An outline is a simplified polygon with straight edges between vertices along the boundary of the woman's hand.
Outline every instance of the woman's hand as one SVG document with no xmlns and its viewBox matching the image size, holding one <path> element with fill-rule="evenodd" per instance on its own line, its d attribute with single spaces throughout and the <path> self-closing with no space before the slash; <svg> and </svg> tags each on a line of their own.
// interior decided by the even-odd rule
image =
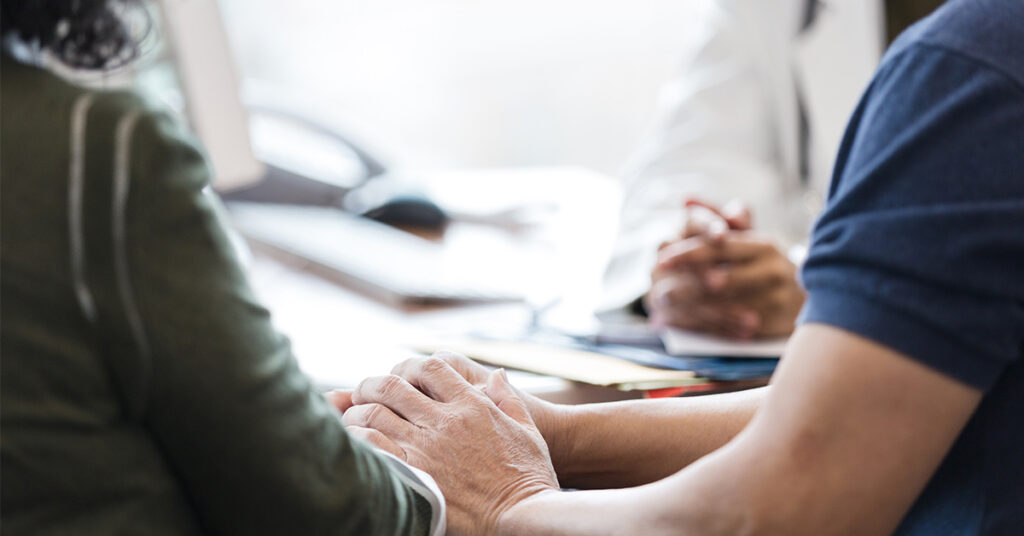
<svg viewBox="0 0 1024 536">
<path fill-rule="evenodd" d="M 569 449 L 574 443 L 573 435 L 575 429 L 572 414 L 573 406 L 551 403 L 524 392 L 513 386 L 515 393 L 525 404 L 533 421 L 546 441 L 555 467 L 558 468 L 563 460 L 572 455 Z M 478 363 L 459 353 L 444 350 L 434 353 L 432 357 L 442 360 L 450 366 L 470 383 L 482 389 L 486 384 L 493 370 Z M 402 376 L 407 362 L 396 366 L 391 373 Z"/>
<path fill-rule="evenodd" d="M 503 370 L 488 373 L 482 389 L 473 385 L 444 360 L 433 357 L 408 360 L 396 368 L 397 375 L 365 379 L 352 394 L 353 406 L 343 413 L 343 421 L 353 434 L 431 474 L 444 493 L 449 508 L 448 527 L 451 534 L 493 534 L 502 515 L 525 498 L 559 488 L 546 444 L 526 405 L 508 382 Z M 482 379 L 475 371 L 475 379 Z"/>
<path fill-rule="evenodd" d="M 517 396 L 524 402 L 535 424 L 548 444 L 548 448 L 556 469 L 572 456 L 571 447 L 574 443 L 575 424 L 572 415 L 573 407 L 545 401 L 513 387 Z M 444 361 L 463 377 L 469 383 L 481 389 L 485 386 L 493 370 L 457 353 L 443 350 L 435 353 L 432 357 Z M 324 393 L 325 398 L 343 414 L 353 406 L 353 389 L 337 389 Z M 401 375 L 406 366 L 406 362 L 395 367 L 390 374 Z M 353 434 L 362 439 L 367 439 L 368 431 L 354 430 Z"/>
</svg>

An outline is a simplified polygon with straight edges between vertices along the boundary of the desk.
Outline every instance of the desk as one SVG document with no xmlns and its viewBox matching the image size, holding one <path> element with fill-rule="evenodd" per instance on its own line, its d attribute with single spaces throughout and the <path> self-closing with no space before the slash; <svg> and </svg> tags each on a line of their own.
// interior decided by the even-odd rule
<svg viewBox="0 0 1024 536">
<path fill-rule="evenodd" d="M 365 377 L 389 373 L 392 366 L 414 354 L 400 345 L 402 340 L 434 334 L 477 331 L 512 332 L 528 325 L 533 317 L 529 304 L 521 303 L 400 307 L 391 306 L 317 274 L 307 262 L 277 255 L 252 243 L 251 281 L 263 302 L 272 310 L 275 326 L 290 337 L 301 368 L 322 388 L 352 387 Z M 539 295 L 557 290 L 566 305 L 563 314 L 592 306 L 598 297 L 603 269 L 617 229 L 620 189 L 614 179 L 573 168 L 448 173 L 430 178 L 430 194 L 445 206 L 465 205 L 472 199 L 498 207 L 498 202 L 518 201 L 554 206 L 551 216 L 526 234 L 479 223 L 453 222 L 441 238 L 444 247 L 484 254 L 514 254 L 524 269 L 533 269 Z M 553 402 L 580 403 L 635 398 L 639 395 L 524 373 L 512 373 L 513 384 Z"/>
</svg>

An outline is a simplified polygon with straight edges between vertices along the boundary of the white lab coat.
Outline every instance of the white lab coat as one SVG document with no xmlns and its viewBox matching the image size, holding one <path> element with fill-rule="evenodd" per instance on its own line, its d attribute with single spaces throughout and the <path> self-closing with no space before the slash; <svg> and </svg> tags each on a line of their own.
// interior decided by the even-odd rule
<svg viewBox="0 0 1024 536">
<path fill-rule="evenodd" d="M 821 7 L 818 18 L 808 31 L 800 32 L 806 0 L 718 0 L 711 2 L 700 43 L 683 63 L 682 71 L 662 91 L 660 120 L 624 169 L 625 191 L 620 237 L 606 275 L 605 308 L 622 305 L 646 291 L 658 243 L 680 232 L 683 199 L 692 195 L 717 203 L 739 198 L 752 206 L 756 228 L 777 237 L 783 246 L 804 242 L 827 189 L 829 173 L 846 122 L 880 58 L 884 42 L 881 0 L 832 0 Z M 810 128 L 809 173 L 805 180 L 800 171 L 801 161 L 798 90 L 802 92 Z"/>
</svg>

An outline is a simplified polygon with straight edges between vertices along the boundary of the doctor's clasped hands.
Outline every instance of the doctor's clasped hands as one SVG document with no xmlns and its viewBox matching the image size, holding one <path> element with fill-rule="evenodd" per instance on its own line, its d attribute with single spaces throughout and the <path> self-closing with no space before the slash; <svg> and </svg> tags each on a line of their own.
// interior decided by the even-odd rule
<svg viewBox="0 0 1024 536">
<path fill-rule="evenodd" d="M 653 324 L 711 333 L 722 336 L 743 339 L 788 335 L 793 331 L 797 315 L 804 301 L 804 293 L 797 279 L 797 268 L 773 241 L 763 238 L 752 231 L 750 211 L 742 204 L 730 203 L 721 208 L 699 201 L 689 200 L 684 230 L 676 240 L 663 243 L 659 250 L 657 264 L 652 274 L 652 286 L 645 299 L 645 305 Z"/>
</svg>

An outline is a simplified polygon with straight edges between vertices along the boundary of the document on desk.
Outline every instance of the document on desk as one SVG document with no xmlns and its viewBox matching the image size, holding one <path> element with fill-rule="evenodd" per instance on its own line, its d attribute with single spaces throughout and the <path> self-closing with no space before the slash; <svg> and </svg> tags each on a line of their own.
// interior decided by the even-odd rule
<svg viewBox="0 0 1024 536">
<path fill-rule="evenodd" d="M 427 354 L 442 350 L 450 350 L 492 365 L 552 376 L 594 385 L 613 387 L 623 390 L 646 390 L 704 383 L 708 381 L 704 378 L 698 378 L 693 371 L 659 369 L 640 365 L 621 359 L 586 351 L 531 343 L 468 339 L 453 339 L 449 340 L 416 342 L 407 345 L 418 351 Z"/>
<path fill-rule="evenodd" d="M 784 337 L 765 339 L 760 339 L 753 341 L 740 341 L 692 332 L 679 329 L 671 328 L 662 333 L 662 340 L 668 354 L 673 355 L 693 357 L 711 356 L 716 357 L 763 358 L 779 358 L 783 353 L 789 337 Z"/>
</svg>

